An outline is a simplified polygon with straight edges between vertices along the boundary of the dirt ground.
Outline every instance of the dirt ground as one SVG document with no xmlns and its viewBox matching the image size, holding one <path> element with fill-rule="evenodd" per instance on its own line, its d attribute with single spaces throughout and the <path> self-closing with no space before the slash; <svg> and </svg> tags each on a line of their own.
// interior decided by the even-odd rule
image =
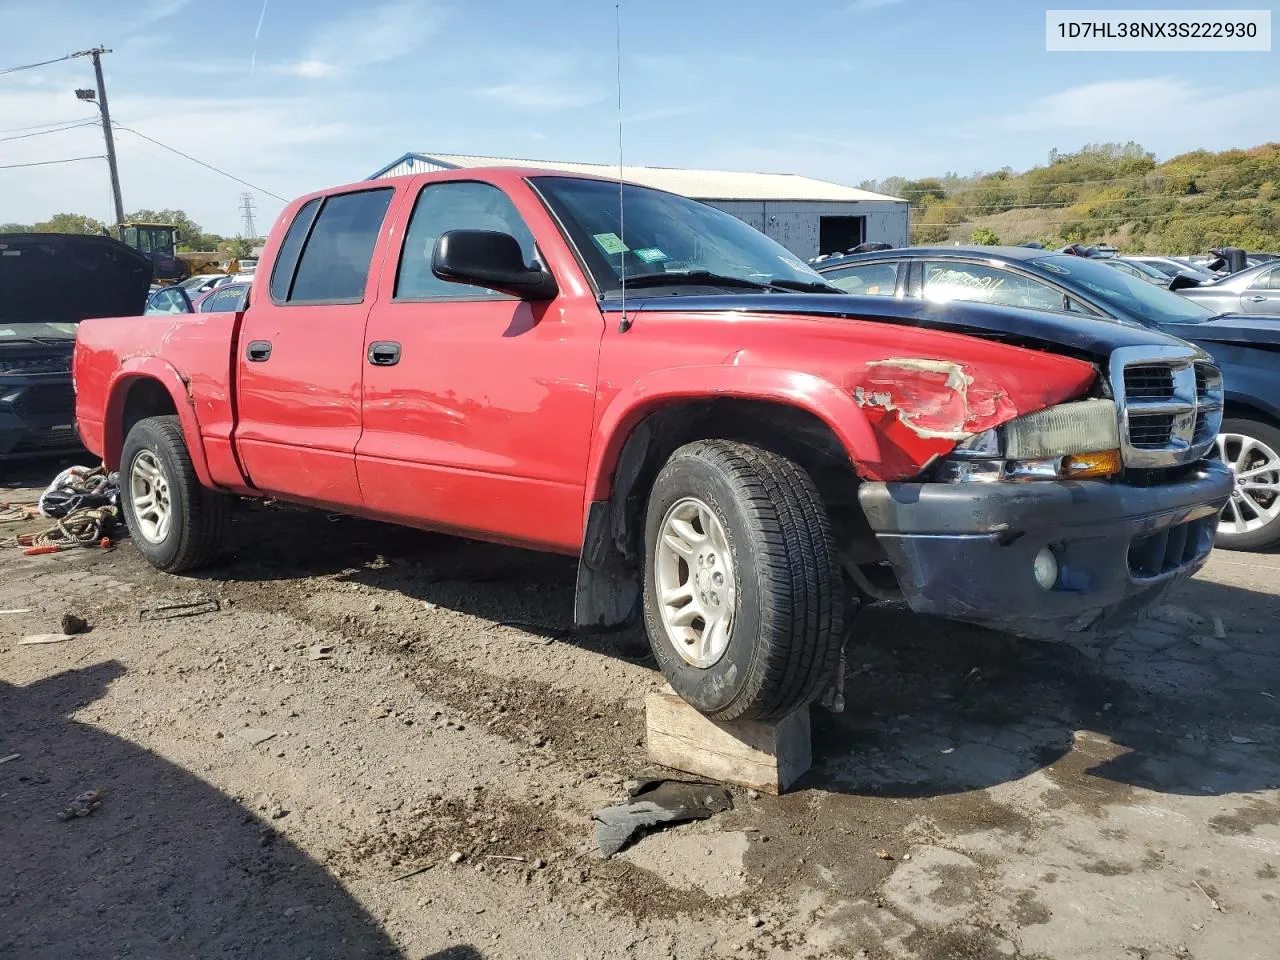
<svg viewBox="0 0 1280 960">
<path fill-rule="evenodd" d="M 1280 941 L 1280 556 L 1217 552 L 1200 575 L 1099 655 L 916 618 L 893 606 L 862 611 L 849 652 L 844 715 L 814 711 L 815 768 L 781 799 L 735 792 L 733 811 L 648 837 L 610 861 L 599 858 L 590 811 L 625 798 L 624 781 L 657 771 L 645 759 L 642 696 L 661 684 L 641 635 L 570 636 L 573 562 L 268 504 L 238 510 L 224 564 L 194 579 L 155 573 L 130 545 L 29 558 L 0 549 L 0 612 L 0 639 L 0 955 L 9 958 L 608 958 L 821 957 L 1066 960 L 1274 958 Z M 88 618 L 93 630 L 61 644 L 21 645 L 24 635 L 54 631 L 68 610 Z M 169 601 L 216 598 L 219 611 L 179 619 L 143 620 L 143 612 Z M 86 818 L 57 818 L 79 793 L 102 789 L 102 805 Z M 0 500 L 32 501 L 33 491 L 0 487 Z"/>
</svg>

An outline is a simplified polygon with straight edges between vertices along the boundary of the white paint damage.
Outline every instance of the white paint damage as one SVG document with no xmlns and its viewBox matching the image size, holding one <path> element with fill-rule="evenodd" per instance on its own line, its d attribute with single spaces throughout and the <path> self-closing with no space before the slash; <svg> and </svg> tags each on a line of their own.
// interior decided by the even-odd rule
<svg viewBox="0 0 1280 960">
<path fill-rule="evenodd" d="M 943 374 L 946 378 L 942 388 L 951 391 L 959 400 L 963 415 L 958 420 L 962 424 L 968 421 L 971 413 L 968 398 L 968 389 L 973 379 L 958 362 L 924 358 L 895 357 L 866 363 L 867 368 L 887 368 L 906 372 Z M 854 392 L 855 402 L 862 407 L 877 407 L 889 412 L 897 412 L 900 422 L 918 436 L 925 439 L 964 440 L 973 435 L 971 431 L 959 429 L 943 430 L 921 426 L 915 422 L 918 418 L 933 411 L 904 409 L 894 398 L 892 391 L 886 389 L 868 390 L 859 385 Z"/>
</svg>

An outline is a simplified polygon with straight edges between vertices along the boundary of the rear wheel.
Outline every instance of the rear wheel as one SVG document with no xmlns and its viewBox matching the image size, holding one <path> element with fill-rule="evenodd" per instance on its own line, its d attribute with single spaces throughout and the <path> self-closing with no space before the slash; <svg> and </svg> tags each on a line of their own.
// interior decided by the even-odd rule
<svg viewBox="0 0 1280 960">
<path fill-rule="evenodd" d="M 648 503 L 643 608 L 650 645 L 673 689 L 693 706 L 714 719 L 778 719 L 813 700 L 830 679 L 842 644 L 846 599 L 830 522 L 812 479 L 800 466 L 778 454 L 738 442 L 707 440 L 686 445 L 673 454 L 655 480 Z"/>
<path fill-rule="evenodd" d="M 1280 429 L 1259 421 L 1230 418 L 1223 421 L 1217 440 L 1218 453 L 1235 476 L 1235 488 L 1221 515 L 1216 543 L 1225 549 L 1256 550 L 1271 547 L 1280 541 Z"/>
<path fill-rule="evenodd" d="M 203 488 L 194 470 L 178 418 L 171 415 L 142 419 L 131 428 L 124 444 L 121 461 L 121 501 L 126 522 L 135 546 L 153 566 L 165 572 L 178 573 L 205 565 L 215 556 L 226 521 L 228 497 Z"/>
</svg>

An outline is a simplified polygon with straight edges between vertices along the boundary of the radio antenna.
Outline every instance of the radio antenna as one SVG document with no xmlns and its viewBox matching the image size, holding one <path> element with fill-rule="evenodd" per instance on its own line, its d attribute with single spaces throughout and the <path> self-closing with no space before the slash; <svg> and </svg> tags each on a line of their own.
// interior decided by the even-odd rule
<svg viewBox="0 0 1280 960">
<path fill-rule="evenodd" d="M 619 325 L 619 333 L 625 333 L 631 326 L 626 310 L 626 266 L 624 192 L 622 69 L 621 4 L 620 0 L 615 5 L 616 80 L 618 141 L 618 193 L 619 215 L 619 237 L 622 242 L 623 250 L 619 252 L 620 262 L 620 271 L 622 319 Z"/>
</svg>

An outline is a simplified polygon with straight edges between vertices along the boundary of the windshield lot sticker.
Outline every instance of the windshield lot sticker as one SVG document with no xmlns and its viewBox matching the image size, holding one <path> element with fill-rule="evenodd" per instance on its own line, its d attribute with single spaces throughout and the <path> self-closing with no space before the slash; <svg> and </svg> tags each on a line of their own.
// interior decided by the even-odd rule
<svg viewBox="0 0 1280 960">
<path fill-rule="evenodd" d="M 634 251 L 636 256 L 647 263 L 653 263 L 668 260 L 669 258 L 660 248 L 641 248 Z"/>
<path fill-rule="evenodd" d="M 615 233 L 602 233 L 593 235 L 593 238 L 605 253 L 610 254 L 619 254 L 627 252 L 629 249 L 623 241 Z"/>
</svg>

